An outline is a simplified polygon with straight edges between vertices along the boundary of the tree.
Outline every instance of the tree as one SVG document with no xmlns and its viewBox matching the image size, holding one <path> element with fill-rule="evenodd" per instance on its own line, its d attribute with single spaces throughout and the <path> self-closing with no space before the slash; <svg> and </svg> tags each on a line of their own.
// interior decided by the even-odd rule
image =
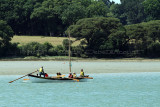
<svg viewBox="0 0 160 107">
<path fill-rule="evenodd" d="M 159 15 L 160 9 L 160 0 L 146 0 L 143 2 L 144 8 L 144 10 L 147 15 L 147 19 L 148 21 L 151 20 L 155 20 L 160 19 L 160 13 Z"/>
<path fill-rule="evenodd" d="M 0 56 L 6 55 L 4 54 L 7 53 L 9 45 L 11 45 L 9 43 L 11 39 L 13 36 L 13 31 L 11 27 L 6 24 L 8 23 L 4 22 L 6 21 L 0 20 Z"/>
<path fill-rule="evenodd" d="M 116 4 L 115 3 L 113 0 L 112 2 L 109 0 L 100 0 L 103 1 L 109 8 L 112 4 Z"/>
<path fill-rule="evenodd" d="M 34 8 L 34 10 L 30 17 L 31 19 L 35 20 L 35 21 L 40 28 L 41 28 L 40 30 L 44 29 L 43 30 L 43 31 L 45 35 L 49 35 L 51 36 L 55 33 L 56 29 L 57 26 L 55 22 L 56 22 L 56 17 L 54 9 L 54 1 L 52 0 L 45 0 L 47 1 L 43 1 L 42 5 L 40 7 Z"/>
<path fill-rule="evenodd" d="M 30 19 L 30 14 L 33 12 L 34 6 L 36 3 L 40 2 L 40 0 L 13 0 L 15 1 L 11 0 L 1 0 L 0 3 L 1 4 L 0 7 L 0 19 L 4 20 L 12 27 L 15 34 L 21 35 L 24 34 L 22 35 L 32 34 L 33 30 L 32 29 L 32 21 Z"/>
<path fill-rule="evenodd" d="M 69 46 L 69 40 L 68 39 L 64 39 L 62 43 L 64 48 L 67 50 L 68 50 Z M 70 45 L 74 44 L 73 43 L 72 39 L 71 41 L 70 39 Z"/>
<path fill-rule="evenodd" d="M 68 8 L 65 9 L 63 13 L 62 11 L 61 18 L 64 24 L 70 25 L 73 24 L 78 21 L 78 20 L 86 17 L 85 7 L 80 4 L 76 3 L 69 5 Z"/>
<path fill-rule="evenodd" d="M 160 41 L 160 20 L 152 20 L 154 21 L 150 21 L 146 23 L 140 23 L 146 28 L 147 32 L 147 36 L 151 38 L 153 42 L 155 42 Z"/>
<path fill-rule="evenodd" d="M 140 54 L 144 55 L 147 48 L 147 45 L 150 41 L 150 39 L 147 35 L 147 34 L 146 30 L 144 26 L 140 24 L 135 24 L 131 25 L 125 26 L 127 33 L 128 37 L 129 35 L 129 40 L 128 42 L 129 46 L 129 50 L 132 51 L 137 50 L 142 52 L 144 52 Z"/>
<path fill-rule="evenodd" d="M 39 57 L 43 55 L 45 55 L 46 51 L 44 45 L 41 44 L 37 42 L 29 42 L 31 43 L 27 43 L 27 44 L 20 47 L 20 49 L 22 53 L 23 56 L 35 56 Z"/>
<path fill-rule="evenodd" d="M 80 39 L 84 38 L 86 42 L 87 47 L 85 48 L 92 51 L 96 51 L 108 49 L 109 48 L 108 45 L 105 47 L 104 46 L 109 40 L 109 38 L 112 33 L 117 31 L 121 26 L 122 28 L 122 24 L 121 24 L 118 19 L 109 17 L 110 18 L 102 17 L 97 17 L 93 18 L 87 18 L 79 20 L 75 25 L 70 26 L 66 32 L 70 31 L 70 32 L 72 36 L 78 38 L 76 39 Z M 121 39 L 120 37 L 119 39 Z"/>
<path fill-rule="evenodd" d="M 49 50 L 53 48 L 54 48 L 51 43 L 47 42 L 46 41 L 43 45 L 45 51 L 45 55 L 48 55 L 49 54 Z"/>
<path fill-rule="evenodd" d="M 109 9 L 106 4 L 103 3 L 105 2 L 99 1 L 94 1 L 87 7 L 86 11 L 87 9 L 87 17 L 91 17 L 100 16 L 106 17 L 107 15 L 108 12 L 109 14 Z"/>
<path fill-rule="evenodd" d="M 159 46 L 160 36 L 159 37 L 160 33 L 160 21 L 158 20 L 156 21 L 144 22 L 144 23 L 129 25 L 125 26 L 127 33 L 127 34 L 129 37 L 129 41 L 130 49 L 133 50 L 139 50 L 141 51 L 140 55 L 145 56 L 151 56 L 151 55 L 150 55 L 151 52 L 154 53 L 155 47 L 154 49 L 155 46 L 157 51 L 157 47 Z M 156 54 L 153 54 L 152 55 L 152 57 L 154 55 Z M 157 52 L 155 50 L 155 53 Z"/>
<path fill-rule="evenodd" d="M 114 4 L 113 3 L 114 7 L 112 7 L 112 12 L 116 18 L 119 18 L 123 24 L 134 24 L 139 23 L 145 20 L 144 8 L 142 2 L 145 0 L 121 0 L 121 4 Z"/>
</svg>

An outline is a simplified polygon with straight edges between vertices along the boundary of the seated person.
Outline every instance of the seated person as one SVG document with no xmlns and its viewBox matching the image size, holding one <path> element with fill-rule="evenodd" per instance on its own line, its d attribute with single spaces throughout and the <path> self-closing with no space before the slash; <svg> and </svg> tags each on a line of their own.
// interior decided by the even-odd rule
<svg viewBox="0 0 160 107">
<path fill-rule="evenodd" d="M 62 74 L 59 72 L 57 72 L 57 76 L 60 76 Z"/>
<path fill-rule="evenodd" d="M 77 77 L 76 73 L 73 73 L 73 78 L 76 78 Z"/>
<path fill-rule="evenodd" d="M 84 73 L 82 68 L 81 70 L 80 75 L 80 77 L 84 77 Z"/>
<path fill-rule="evenodd" d="M 61 73 L 59 72 L 57 72 L 57 78 L 62 78 L 61 75 Z"/>
<path fill-rule="evenodd" d="M 71 74 L 70 72 L 68 78 L 73 78 L 72 72 Z"/>
<path fill-rule="evenodd" d="M 48 75 L 49 74 L 45 73 L 45 77 L 48 77 Z"/>
</svg>

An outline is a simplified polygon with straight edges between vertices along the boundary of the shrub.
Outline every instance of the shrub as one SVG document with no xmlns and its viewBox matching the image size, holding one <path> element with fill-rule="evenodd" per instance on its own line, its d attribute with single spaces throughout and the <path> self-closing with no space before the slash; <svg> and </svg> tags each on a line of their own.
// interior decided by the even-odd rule
<svg viewBox="0 0 160 107">
<path fill-rule="evenodd" d="M 66 52 L 64 47 L 62 45 L 58 45 L 55 47 L 55 51 L 58 56 L 64 56 L 65 55 L 66 57 Z"/>
<path fill-rule="evenodd" d="M 30 43 L 29 43 L 20 47 L 21 51 L 21 54 L 25 56 L 36 56 L 38 57 L 46 54 L 44 53 L 46 52 L 45 47 L 41 44 L 37 42 L 32 42 Z"/>
</svg>

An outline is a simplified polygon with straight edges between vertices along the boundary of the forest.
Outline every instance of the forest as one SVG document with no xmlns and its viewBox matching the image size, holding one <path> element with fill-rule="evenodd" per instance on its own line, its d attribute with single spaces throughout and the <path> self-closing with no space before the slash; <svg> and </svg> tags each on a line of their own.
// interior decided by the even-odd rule
<svg viewBox="0 0 160 107">
<path fill-rule="evenodd" d="M 81 57 L 111 58 L 124 57 L 144 57 L 153 58 L 160 57 L 160 4 L 160 0 L 119 0 L 122 2 L 119 4 L 109 0 L 0 0 L 0 57 L 9 56 L 62 56 L 66 52 L 68 43 L 67 39 L 63 41 L 63 45 L 54 46 L 47 42 L 43 44 L 33 42 L 22 46 L 18 46 L 18 43 L 12 43 L 10 42 L 14 35 L 46 36 L 59 37 L 67 37 L 68 32 L 77 40 L 81 40 L 81 43 L 77 46 L 72 46 L 72 56 Z"/>
</svg>

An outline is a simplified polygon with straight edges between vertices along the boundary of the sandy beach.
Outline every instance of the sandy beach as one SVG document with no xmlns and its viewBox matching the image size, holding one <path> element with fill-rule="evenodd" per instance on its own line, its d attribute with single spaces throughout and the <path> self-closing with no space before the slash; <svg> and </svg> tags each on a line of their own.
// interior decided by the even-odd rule
<svg viewBox="0 0 160 107">
<path fill-rule="evenodd" d="M 146 59 L 144 60 L 131 60 L 125 59 L 121 60 L 117 59 L 115 60 L 80 60 L 72 61 L 72 72 L 79 74 L 81 69 L 85 69 L 84 70 L 86 74 L 99 73 L 124 73 L 141 72 L 160 72 L 160 61 L 159 59 L 155 60 Z M 58 72 L 62 72 L 60 73 L 68 75 L 69 71 L 68 61 L 0 61 L 0 66 L 1 70 L 0 71 L 0 75 L 24 75 L 32 72 L 38 69 L 42 66 L 44 67 L 46 73 L 47 72 L 49 74 L 55 74 Z"/>
</svg>

